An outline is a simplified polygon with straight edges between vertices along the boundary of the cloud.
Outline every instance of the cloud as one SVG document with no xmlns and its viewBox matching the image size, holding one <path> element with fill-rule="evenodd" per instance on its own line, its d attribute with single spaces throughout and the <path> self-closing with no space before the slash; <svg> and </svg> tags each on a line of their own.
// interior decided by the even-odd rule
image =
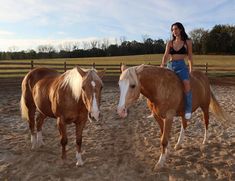
<svg viewBox="0 0 235 181">
<path fill-rule="evenodd" d="M 27 42 L 31 39 L 39 41 L 34 43 L 41 45 L 40 40 L 74 39 L 74 40 L 92 37 L 101 38 L 110 37 L 114 37 L 118 38 L 124 36 L 129 40 L 141 40 L 142 35 L 148 35 L 153 39 L 161 38 L 166 39 L 170 37 L 170 27 L 172 23 L 179 21 L 183 23 L 187 32 L 197 28 L 211 29 L 216 24 L 229 24 L 234 23 L 235 11 L 235 2 L 227 0 L 213 1 L 215 0 L 201 0 L 193 1 L 183 0 L 179 1 L 167 0 L 144 0 L 137 0 L 133 1 L 119 0 L 112 1 L 108 0 L 68 0 L 64 1 L 52 0 L 10 0 L 6 1 L 0 0 L 1 5 L 0 18 L 0 27 L 4 27 L 4 30 L 10 34 L 0 33 L 0 38 L 8 37 L 16 41 L 8 41 L 13 43 L 19 40 Z"/>
<path fill-rule="evenodd" d="M 107 40 L 110 44 L 112 43 L 116 43 L 116 39 L 113 37 L 106 38 L 88 37 L 89 38 L 74 39 L 74 38 L 54 39 L 0 39 L 0 51 L 9 51 L 13 46 L 15 50 L 19 51 L 31 49 L 37 50 L 38 46 L 41 45 L 51 45 L 55 48 L 57 49 L 59 46 L 68 44 L 72 44 L 76 43 L 76 45 L 79 45 L 79 48 L 83 48 L 84 44 L 86 43 L 86 48 L 89 48 L 91 41 L 97 41 L 100 43 L 102 43 Z"/>
<path fill-rule="evenodd" d="M 0 31 L 0 37 L 9 36 L 14 35 L 14 33 L 9 31 L 1 30 Z"/>
</svg>

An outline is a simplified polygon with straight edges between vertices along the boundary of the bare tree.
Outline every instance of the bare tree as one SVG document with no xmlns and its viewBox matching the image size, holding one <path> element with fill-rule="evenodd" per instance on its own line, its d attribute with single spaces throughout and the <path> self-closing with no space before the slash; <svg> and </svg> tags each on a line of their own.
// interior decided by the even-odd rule
<svg viewBox="0 0 235 181">
<path fill-rule="evenodd" d="M 120 39 L 120 44 L 121 44 L 126 41 L 126 37 L 125 36 L 121 36 Z"/>
<path fill-rule="evenodd" d="M 16 46 L 12 46 L 8 48 L 8 51 L 11 52 L 17 52 L 19 49 L 20 48 Z"/>
<path fill-rule="evenodd" d="M 38 49 L 38 52 L 48 53 L 55 52 L 55 48 L 51 45 L 39 45 L 37 49 Z"/>
<path fill-rule="evenodd" d="M 104 50 L 108 48 L 109 44 L 109 39 L 105 38 L 104 38 L 102 43 L 101 48 Z"/>
<path fill-rule="evenodd" d="M 89 43 L 85 41 L 82 42 L 83 46 L 84 51 L 85 50 L 89 49 Z"/>
<path fill-rule="evenodd" d="M 142 34 L 142 39 L 145 44 L 146 40 L 150 39 L 149 38 L 149 35 L 145 34 L 143 36 Z"/>
<path fill-rule="evenodd" d="M 98 41 L 96 40 L 91 40 L 90 42 L 91 48 L 97 48 Z"/>
</svg>

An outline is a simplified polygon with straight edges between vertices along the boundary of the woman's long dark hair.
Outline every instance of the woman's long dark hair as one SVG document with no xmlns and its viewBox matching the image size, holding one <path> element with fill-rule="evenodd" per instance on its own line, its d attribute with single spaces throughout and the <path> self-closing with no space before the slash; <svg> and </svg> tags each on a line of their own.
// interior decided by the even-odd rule
<svg viewBox="0 0 235 181">
<path fill-rule="evenodd" d="M 173 26 L 177 26 L 181 31 L 180 30 L 181 34 L 181 38 L 184 42 L 185 41 L 189 39 L 187 33 L 185 31 L 184 26 L 179 22 L 177 22 L 171 25 L 171 32 L 172 32 Z M 172 40 L 173 42 L 176 38 L 173 34 L 173 32 L 172 35 L 173 40 Z"/>
</svg>

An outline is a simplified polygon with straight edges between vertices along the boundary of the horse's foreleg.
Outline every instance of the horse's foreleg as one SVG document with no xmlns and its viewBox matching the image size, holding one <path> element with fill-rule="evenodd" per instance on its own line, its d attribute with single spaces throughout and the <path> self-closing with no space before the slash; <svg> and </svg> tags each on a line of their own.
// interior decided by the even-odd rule
<svg viewBox="0 0 235 181">
<path fill-rule="evenodd" d="M 164 123 L 162 117 L 161 119 L 158 115 L 154 114 L 154 117 L 157 122 L 158 122 L 161 132 L 161 137 L 163 133 L 163 131 Z"/>
<path fill-rule="evenodd" d="M 209 112 L 208 107 L 207 109 L 203 109 L 203 114 L 205 125 L 205 130 L 204 135 L 203 144 L 206 144 L 208 136 L 207 131 L 208 131 L 209 117 Z"/>
<path fill-rule="evenodd" d="M 148 99 L 147 100 L 147 105 L 149 108 L 151 112 L 152 113 L 148 116 L 147 117 L 147 118 L 151 118 L 154 117 L 153 108 L 154 104 Z"/>
<path fill-rule="evenodd" d="M 36 119 L 36 122 L 37 126 L 36 124 L 37 130 L 37 144 L 39 148 L 41 146 L 46 144 L 43 142 L 42 131 L 42 127 L 44 120 L 46 117 L 46 116 L 40 113 L 39 113 Z"/>
<path fill-rule="evenodd" d="M 184 139 L 185 135 L 184 133 L 187 126 L 187 122 L 184 117 L 182 117 L 181 124 L 181 129 L 179 137 L 177 142 L 174 148 L 175 149 L 179 149 Z"/>
<path fill-rule="evenodd" d="M 85 125 L 85 122 L 87 121 L 81 120 L 75 123 L 76 125 L 76 142 L 77 146 L 76 157 L 77 160 L 76 165 L 78 166 L 82 166 L 84 164 L 81 156 L 81 152 L 82 140 L 82 135 L 83 129 Z"/>
<path fill-rule="evenodd" d="M 159 168 L 163 166 L 166 160 L 167 154 L 169 153 L 168 148 L 169 150 L 169 146 L 168 142 L 170 137 L 170 133 L 172 124 L 173 117 L 169 117 L 167 116 L 165 120 L 164 118 L 164 126 L 163 133 L 161 139 L 161 144 L 162 148 L 161 155 L 157 164 L 156 167 Z"/>
<path fill-rule="evenodd" d="M 66 128 L 66 124 L 62 118 L 61 117 L 57 119 L 57 125 L 60 133 L 61 139 L 62 150 L 62 154 L 61 158 L 64 160 L 66 159 L 66 146 L 68 141 L 67 137 Z"/>
</svg>

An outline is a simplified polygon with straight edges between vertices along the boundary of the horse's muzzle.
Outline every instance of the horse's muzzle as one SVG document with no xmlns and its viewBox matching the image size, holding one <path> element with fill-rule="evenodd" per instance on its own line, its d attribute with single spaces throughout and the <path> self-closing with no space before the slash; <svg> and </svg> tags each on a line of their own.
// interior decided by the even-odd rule
<svg viewBox="0 0 235 181">
<path fill-rule="evenodd" d="M 124 105 L 123 107 L 118 107 L 117 110 L 118 115 L 122 118 L 123 118 L 127 117 L 127 109 Z"/>
<path fill-rule="evenodd" d="M 92 112 L 90 113 L 90 117 L 96 119 L 94 120 L 99 121 L 100 117 L 100 111 L 95 111 L 97 112 Z"/>
</svg>

